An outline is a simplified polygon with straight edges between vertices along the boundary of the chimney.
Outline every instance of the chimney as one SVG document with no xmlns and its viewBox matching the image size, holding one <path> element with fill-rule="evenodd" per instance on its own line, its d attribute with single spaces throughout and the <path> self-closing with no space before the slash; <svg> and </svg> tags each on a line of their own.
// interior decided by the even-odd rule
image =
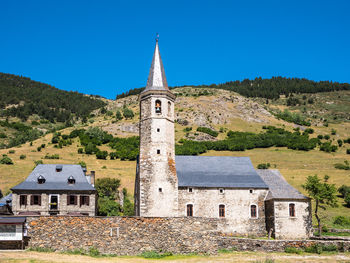
<svg viewBox="0 0 350 263">
<path fill-rule="evenodd" d="M 95 184 L 95 171 L 91 171 L 90 173 L 92 174 L 90 174 L 91 180 L 90 178 L 92 186 L 96 185 Z"/>
<path fill-rule="evenodd" d="M 87 169 L 86 167 L 82 167 L 82 168 L 84 175 L 86 175 Z"/>
</svg>

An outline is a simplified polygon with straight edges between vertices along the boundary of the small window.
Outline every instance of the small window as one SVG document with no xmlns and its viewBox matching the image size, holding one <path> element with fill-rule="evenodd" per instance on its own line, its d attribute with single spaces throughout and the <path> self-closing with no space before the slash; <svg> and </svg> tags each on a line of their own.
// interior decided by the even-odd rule
<svg viewBox="0 0 350 263">
<path fill-rule="evenodd" d="M 220 194 L 224 194 L 224 189 L 222 188 L 220 188 L 219 191 Z"/>
<path fill-rule="evenodd" d="M 188 192 L 192 193 L 193 192 L 193 188 L 188 188 Z"/>
<path fill-rule="evenodd" d="M 46 180 L 45 179 L 42 175 L 40 175 L 37 180 L 38 182 L 38 184 L 44 184 Z"/>
<path fill-rule="evenodd" d="M 292 203 L 290 204 L 289 205 L 289 216 L 291 217 L 295 217 L 295 205 L 296 204 Z"/>
<path fill-rule="evenodd" d="M 257 206 L 255 205 L 251 205 L 250 210 L 251 218 L 257 218 Z"/>
<path fill-rule="evenodd" d="M 41 196 L 39 195 L 32 195 L 31 198 L 31 205 L 39 205 L 40 207 L 41 203 Z"/>
<path fill-rule="evenodd" d="M 157 149 L 157 154 L 160 154 L 160 149 Z"/>
<path fill-rule="evenodd" d="M 160 100 L 156 100 L 155 105 L 155 112 L 159 114 L 161 113 L 161 101 Z"/>
<path fill-rule="evenodd" d="M 75 195 L 68 195 L 67 198 L 67 205 L 77 205 L 77 196 Z"/>
<path fill-rule="evenodd" d="M 160 128 L 157 128 L 157 132 L 160 132 Z"/>
<path fill-rule="evenodd" d="M 191 216 L 192 218 L 193 214 L 193 205 L 192 204 L 188 204 L 187 207 L 187 216 Z"/>
<path fill-rule="evenodd" d="M 224 216 L 225 218 L 225 205 L 219 205 L 219 217 L 223 218 Z"/>
<path fill-rule="evenodd" d="M 168 101 L 168 116 L 171 116 L 171 103 L 172 102 Z"/>
<path fill-rule="evenodd" d="M 26 206 L 27 204 L 27 195 L 20 195 L 20 206 Z"/>
<path fill-rule="evenodd" d="M 160 188 L 157 190 L 161 193 L 162 192 L 162 188 Z"/>
<path fill-rule="evenodd" d="M 69 184 L 75 184 L 75 180 L 73 176 L 68 177 L 68 181 L 67 179 L 68 183 Z"/>
<path fill-rule="evenodd" d="M 89 196 L 80 196 L 80 206 L 84 205 L 89 206 Z"/>
<path fill-rule="evenodd" d="M 252 193 L 253 193 L 253 189 L 250 189 L 249 192 Z"/>
</svg>

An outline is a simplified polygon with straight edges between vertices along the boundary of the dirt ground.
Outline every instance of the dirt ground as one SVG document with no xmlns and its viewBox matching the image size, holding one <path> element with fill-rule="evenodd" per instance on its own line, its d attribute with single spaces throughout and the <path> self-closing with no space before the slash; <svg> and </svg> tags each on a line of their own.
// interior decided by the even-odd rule
<svg viewBox="0 0 350 263">
<path fill-rule="evenodd" d="M 165 259 L 150 260 L 137 257 L 104 257 L 96 258 L 87 256 L 75 255 L 70 255 L 58 253 L 49 253 L 25 251 L 0 251 L 0 263 L 20 263 L 24 262 L 27 263 L 44 263 L 53 262 L 61 263 L 65 262 L 76 263 L 88 262 L 95 263 L 109 263 L 114 262 L 129 263 L 134 262 L 138 263 L 151 262 L 156 262 L 160 263 L 167 262 L 207 262 L 211 263 L 230 262 L 267 262 L 267 258 L 273 260 L 268 262 L 287 262 L 325 262 L 329 263 L 334 262 L 350 262 L 350 253 L 340 254 L 328 254 L 316 255 L 310 254 L 300 255 L 280 253 L 244 252 L 237 252 L 215 256 L 178 256 L 178 255 Z"/>
</svg>

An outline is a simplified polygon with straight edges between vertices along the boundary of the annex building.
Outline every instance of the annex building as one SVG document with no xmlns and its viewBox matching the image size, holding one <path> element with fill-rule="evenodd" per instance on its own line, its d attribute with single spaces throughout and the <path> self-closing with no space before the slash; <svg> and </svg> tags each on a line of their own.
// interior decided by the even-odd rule
<svg viewBox="0 0 350 263">
<path fill-rule="evenodd" d="M 312 228 L 310 199 L 303 195 L 290 185 L 277 170 L 255 170 L 249 157 L 187 156 L 175 156 L 175 138 L 174 123 L 175 95 L 169 90 L 157 40 L 146 88 L 142 92 L 139 97 L 140 105 L 140 152 L 137 164 L 135 187 L 135 215 L 145 217 L 195 217 L 218 218 L 222 221 L 220 225 L 221 231 L 238 235 L 255 235 L 264 236 L 268 234 L 276 238 L 307 238 L 311 233 Z"/>
</svg>

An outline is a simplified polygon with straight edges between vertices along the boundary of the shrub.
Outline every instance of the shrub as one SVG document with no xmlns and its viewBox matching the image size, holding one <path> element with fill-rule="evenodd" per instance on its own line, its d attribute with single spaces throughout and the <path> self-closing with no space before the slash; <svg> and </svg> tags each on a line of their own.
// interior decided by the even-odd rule
<svg viewBox="0 0 350 263">
<path fill-rule="evenodd" d="M 43 164 L 43 161 L 41 160 L 38 160 L 34 161 L 35 166 L 40 165 L 38 164 Z"/>
<path fill-rule="evenodd" d="M 116 120 L 118 121 L 123 119 L 121 112 L 118 110 L 117 109 L 116 116 Z"/>
<path fill-rule="evenodd" d="M 340 196 L 344 198 L 347 193 L 350 193 L 350 186 L 342 185 L 342 186 L 338 188 L 338 192 L 342 195 Z"/>
<path fill-rule="evenodd" d="M 346 193 L 344 200 L 345 202 L 347 207 L 350 207 L 350 193 L 348 193 L 350 192 Z"/>
<path fill-rule="evenodd" d="M 84 149 L 82 148 L 78 148 L 78 154 L 83 154 L 84 153 Z"/>
<path fill-rule="evenodd" d="M 270 167 L 270 163 L 260 163 L 262 164 L 258 164 L 257 169 L 269 169 Z"/>
<path fill-rule="evenodd" d="M 344 164 L 340 163 L 333 164 L 335 165 L 333 166 L 337 169 L 350 170 L 350 166 L 348 161 L 346 161 L 348 160 L 344 161 Z"/>
<path fill-rule="evenodd" d="M 4 155 L 2 159 L 0 160 L 0 164 L 13 165 L 14 163 L 13 162 L 8 156 Z"/>
<path fill-rule="evenodd" d="M 334 251 L 338 251 L 338 249 L 336 245 L 332 244 L 328 245 L 322 245 L 322 250 L 325 251 L 329 252 Z"/>
<path fill-rule="evenodd" d="M 205 133 L 210 135 L 214 137 L 217 137 L 219 133 L 218 132 L 206 127 L 199 127 L 198 126 L 197 131 Z"/>
<path fill-rule="evenodd" d="M 7 135 L 4 133 L 0 133 L 0 138 L 7 138 Z"/>
<path fill-rule="evenodd" d="M 330 139 L 330 135 L 326 134 L 328 135 L 324 135 L 324 139 L 329 140 Z"/>
<path fill-rule="evenodd" d="M 347 149 L 346 152 L 348 154 L 350 154 L 350 149 Z"/>
<path fill-rule="evenodd" d="M 134 114 L 132 110 L 126 107 L 123 109 L 123 115 L 125 118 L 126 119 L 132 119 L 134 116 Z"/>
<path fill-rule="evenodd" d="M 301 254 L 302 252 L 303 251 L 295 247 L 285 247 L 285 251 L 286 253 L 290 253 Z"/>
<path fill-rule="evenodd" d="M 280 119 L 284 120 L 288 122 L 294 123 L 299 125 L 310 126 L 311 124 L 309 121 L 305 120 L 305 117 L 298 113 L 288 111 L 286 108 L 283 112 L 279 111 L 275 114 L 276 117 Z"/>
<path fill-rule="evenodd" d="M 59 154 L 54 154 L 52 155 L 46 154 L 44 158 L 45 159 L 59 159 L 59 157 L 60 159 Z"/>
<path fill-rule="evenodd" d="M 192 130 L 192 127 L 187 127 L 182 131 L 187 132 L 188 132 Z"/>
<path fill-rule="evenodd" d="M 87 168 L 87 166 L 85 162 L 83 161 L 81 161 L 77 164 L 84 168 Z"/>
<path fill-rule="evenodd" d="M 350 217 L 340 216 L 336 216 L 334 219 L 333 224 L 338 225 L 344 227 L 349 227 L 350 225 Z"/>
<path fill-rule="evenodd" d="M 107 156 L 108 156 L 108 152 L 106 151 L 97 151 L 96 154 L 97 159 L 102 159 L 106 160 Z"/>
<path fill-rule="evenodd" d="M 323 250 L 321 245 L 317 244 L 314 244 L 308 247 L 305 247 L 305 252 L 310 253 L 314 253 L 321 254 Z"/>
<path fill-rule="evenodd" d="M 336 135 L 336 130 L 334 129 L 331 130 L 331 135 Z"/>
<path fill-rule="evenodd" d="M 317 138 L 321 140 L 323 139 L 323 135 L 318 135 Z"/>
<path fill-rule="evenodd" d="M 22 154 L 21 153 L 20 158 L 21 160 L 26 159 L 26 155 Z"/>
<path fill-rule="evenodd" d="M 314 133 L 314 129 L 310 128 L 308 128 L 304 130 L 305 133 L 312 134 Z"/>
<path fill-rule="evenodd" d="M 343 141 L 340 139 L 338 139 L 337 142 L 339 147 L 341 147 L 343 145 Z"/>
<path fill-rule="evenodd" d="M 10 154 L 14 154 L 15 152 L 15 150 L 9 150 L 8 154 L 9 153 Z"/>
<path fill-rule="evenodd" d="M 320 151 L 329 152 L 335 152 L 338 148 L 338 146 L 330 144 L 332 143 L 330 142 L 323 142 L 325 143 L 321 143 L 320 147 Z"/>
<path fill-rule="evenodd" d="M 88 255 L 92 257 L 96 257 L 100 255 L 100 253 L 98 249 L 94 247 L 90 247 L 88 253 Z"/>
<path fill-rule="evenodd" d="M 157 259 L 166 257 L 171 256 L 172 256 L 172 253 L 170 252 L 159 253 L 155 251 L 144 251 L 146 252 L 142 252 L 141 257 L 151 259 Z"/>
<path fill-rule="evenodd" d="M 39 146 L 38 148 L 37 146 L 37 151 L 40 152 L 42 148 Z"/>
</svg>

